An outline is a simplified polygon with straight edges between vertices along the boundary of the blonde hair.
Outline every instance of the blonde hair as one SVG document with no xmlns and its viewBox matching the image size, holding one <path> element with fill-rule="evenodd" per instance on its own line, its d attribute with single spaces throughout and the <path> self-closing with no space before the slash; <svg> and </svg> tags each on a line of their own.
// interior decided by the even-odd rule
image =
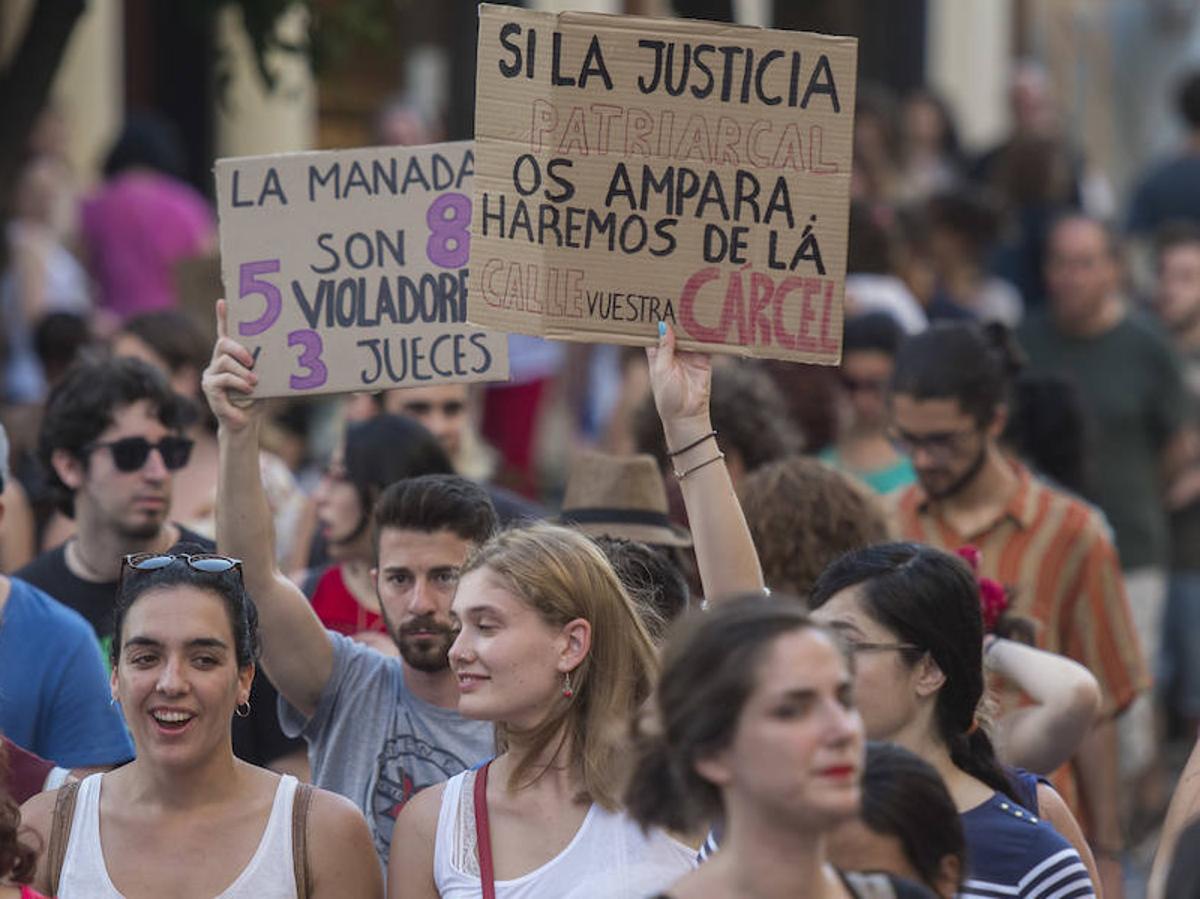
<svg viewBox="0 0 1200 899">
<path fill-rule="evenodd" d="M 586 537 L 573 530 L 545 523 L 500 533 L 487 542 L 467 561 L 462 573 L 484 568 L 498 577 L 511 592 L 534 609 L 545 622 L 558 628 L 577 618 L 591 623 L 591 649 L 571 674 L 573 697 L 558 704 L 527 736 L 528 750 L 515 766 L 509 781 L 510 791 L 537 778 L 543 772 L 533 772 L 538 757 L 556 740 L 568 742 L 571 766 L 578 766 L 587 798 L 611 811 L 620 808 L 624 779 L 622 756 L 627 747 L 631 723 L 652 691 L 657 671 L 657 658 L 649 636 L 631 600 L 603 553 Z M 496 728 L 498 746 L 502 751 L 509 746 L 509 732 L 502 722 Z"/>
</svg>

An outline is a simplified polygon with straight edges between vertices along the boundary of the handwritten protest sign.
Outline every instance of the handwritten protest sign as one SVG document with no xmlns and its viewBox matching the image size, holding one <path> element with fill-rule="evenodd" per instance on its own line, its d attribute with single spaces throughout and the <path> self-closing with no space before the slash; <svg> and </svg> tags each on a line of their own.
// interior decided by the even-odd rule
<svg viewBox="0 0 1200 899">
<path fill-rule="evenodd" d="M 230 334 L 256 353 L 257 396 L 270 396 L 372 390 L 440 383 L 507 379 L 507 337 L 467 324 L 469 232 L 474 157 L 471 142 L 414 148 L 386 148 L 225 159 L 216 163 L 220 223 L 221 269 L 230 313 Z"/>
<path fill-rule="evenodd" d="M 688 21 L 573 13 L 555 15 L 482 5 L 477 78 L 475 198 L 469 319 L 477 324 L 558 338 L 630 344 L 653 342 L 659 318 L 673 323 L 685 348 L 832 364 L 840 358 L 857 47 L 853 39 Z"/>
</svg>

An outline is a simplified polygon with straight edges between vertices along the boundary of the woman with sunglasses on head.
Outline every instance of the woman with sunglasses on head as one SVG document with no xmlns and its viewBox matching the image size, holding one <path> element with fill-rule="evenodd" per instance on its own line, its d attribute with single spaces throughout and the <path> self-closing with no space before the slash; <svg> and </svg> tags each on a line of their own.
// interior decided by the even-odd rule
<svg viewBox="0 0 1200 899">
<path fill-rule="evenodd" d="M 693 613 L 669 638 L 650 715 L 643 719 L 634 774 L 625 793 L 631 814 L 646 826 L 692 831 L 718 818 L 724 822 L 721 850 L 662 894 L 663 899 L 764 899 L 931 896 L 923 887 L 883 875 L 847 875 L 834 868 L 826 853 L 827 836 L 838 826 L 855 818 L 860 810 L 864 741 L 863 724 L 854 702 L 852 660 L 836 635 L 813 623 L 795 600 L 753 596 L 734 599 L 706 613 Z"/>
<path fill-rule="evenodd" d="M 960 814 L 968 849 L 968 869 L 964 888 L 970 895 L 1037 896 L 1050 892 L 1061 899 L 1094 897 L 1092 877 L 1076 849 L 1038 814 L 1021 806 L 1025 793 L 996 758 L 991 741 L 979 718 L 984 689 L 983 652 L 984 629 L 976 580 L 963 561 L 928 546 L 898 543 L 875 546 L 849 553 L 825 569 L 808 599 L 815 619 L 841 632 L 856 658 L 855 684 L 867 736 L 903 745 L 932 765 L 942 777 Z"/>
<path fill-rule="evenodd" d="M 225 899 L 315 897 L 373 897 L 381 894 L 381 874 L 364 820 L 349 801 L 234 758 L 230 725 L 234 714 L 246 715 L 257 650 L 257 615 L 243 585 L 238 561 L 211 555 L 141 555 L 126 557 L 116 604 L 111 683 L 113 702 L 119 702 L 137 749 L 136 760 L 123 767 L 32 798 L 22 812 L 44 848 L 33 886 L 58 897 Z"/>
<path fill-rule="evenodd" d="M 393 833 L 389 885 L 390 899 L 525 899 L 529 897 L 595 897 L 641 899 L 670 884 L 693 865 L 695 851 L 658 830 L 645 833 L 623 812 L 621 799 L 629 724 L 649 695 L 657 665 L 651 641 L 631 601 L 601 551 L 583 535 L 560 526 L 540 525 L 502 533 L 484 545 L 464 566 L 451 613 L 462 628 L 448 655 L 459 682 L 461 715 L 495 722 L 500 755 L 476 771 L 467 771 L 418 794 L 401 810 Z"/>
</svg>

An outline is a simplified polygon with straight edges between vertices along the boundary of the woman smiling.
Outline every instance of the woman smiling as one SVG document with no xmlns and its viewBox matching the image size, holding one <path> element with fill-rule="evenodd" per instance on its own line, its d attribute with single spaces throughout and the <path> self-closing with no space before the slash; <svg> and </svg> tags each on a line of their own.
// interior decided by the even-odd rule
<svg viewBox="0 0 1200 899">
<path fill-rule="evenodd" d="M 120 704 L 137 749 L 137 759 L 120 769 L 32 798 L 23 809 L 24 820 L 48 849 L 40 859 L 34 887 L 59 897 L 222 899 L 290 899 L 294 897 L 369 897 L 381 894 L 381 875 L 364 821 L 350 802 L 326 792 L 298 786 L 297 781 L 239 761 L 232 753 L 231 716 L 246 715 L 257 650 L 257 615 L 242 585 L 239 561 L 218 556 L 181 554 L 127 556 L 116 606 L 111 681 L 113 699 Z"/>
<path fill-rule="evenodd" d="M 650 693 L 656 664 L 651 642 L 629 599 L 601 551 L 581 534 L 555 526 L 541 525 L 502 534 L 483 546 L 464 567 L 452 610 L 462 629 L 448 656 L 459 681 L 461 715 L 496 722 L 500 755 L 477 771 L 468 771 L 417 795 L 400 813 L 392 841 L 389 894 L 394 899 L 441 897 L 644 897 L 669 884 L 692 866 L 694 851 L 657 830 L 645 833 L 624 813 L 620 802 L 628 725 Z"/>
</svg>

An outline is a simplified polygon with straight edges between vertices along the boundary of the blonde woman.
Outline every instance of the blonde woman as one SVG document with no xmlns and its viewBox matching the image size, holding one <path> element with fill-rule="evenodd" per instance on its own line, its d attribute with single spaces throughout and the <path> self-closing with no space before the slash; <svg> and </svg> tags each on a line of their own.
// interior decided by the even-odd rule
<svg viewBox="0 0 1200 899">
<path fill-rule="evenodd" d="M 694 851 L 658 830 L 643 832 L 622 810 L 629 724 L 651 692 L 657 665 L 652 644 L 631 602 L 602 553 L 584 536 L 560 527 L 541 525 L 502 534 L 483 546 L 463 570 L 451 613 L 462 629 L 448 656 L 459 681 L 461 715 L 495 722 L 500 755 L 487 764 L 420 793 L 408 803 L 397 820 L 391 851 L 390 899 L 570 897 L 645 897 L 672 883 L 693 867 Z"/>
</svg>

